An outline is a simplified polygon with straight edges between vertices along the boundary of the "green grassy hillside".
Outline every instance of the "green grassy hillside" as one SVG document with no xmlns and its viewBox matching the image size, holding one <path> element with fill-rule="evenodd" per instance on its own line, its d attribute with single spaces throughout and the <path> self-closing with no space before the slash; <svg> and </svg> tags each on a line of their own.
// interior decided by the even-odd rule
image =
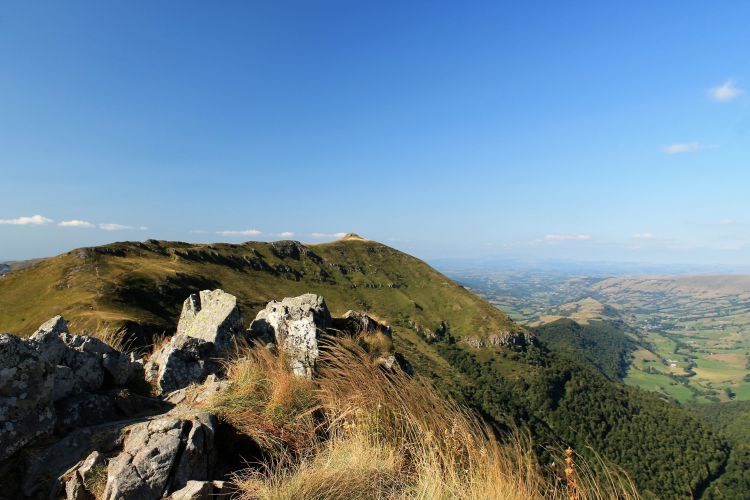
<svg viewBox="0 0 750 500">
<path fill-rule="evenodd" d="M 506 316 L 419 260 L 382 244 L 364 240 L 351 239 L 327 244 L 306 246 L 290 240 L 272 243 L 250 242 L 243 244 L 193 244 L 150 240 L 144 243 L 128 242 L 75 250 L 12 273 L 0 279 L 0 330 L 25 335 L 32 333 L 38 324 L 60 312 L 78 329 L 95 331 L 105 325 L 139 325 L 148 332 L 170 332 L 175 326 L 183 300 L 193 291 L 219 287 L 237 296 L 248 321 L 270 300 L 310 292 L 324 295 L 333 313 L 342 313 L 349 309 L 362 309 L 375 312 L 395 326 L 411 326 L 411 321 L 434 330 L 447 319 L 454 334 L 486 335 L 517 328 Z"/>
<path fill-rule="evenodd" d="M 183 299 L 192 291 L 219 287 L 238 297 L 248 323 L 269 300 L 311 292 L 323 295 L 335 315 L 350 309 L 363 309 L 393 325 L 395 344 L 420 373 L 433 379 L 439 387 L 480 412 L 499 431 L 517 426 L 527 429 L 534 439 L 541 459 L 548 457 L 547 446 L 571 445 L 590 458 L 596 453 L 626 469 L 642 490 L 667 498 L 698 496 L 719 476 L 729 456 L 729 445 L 691 413 L 646 393 L 609 380 L 593 369 L 591 359 L 574 360 L 541 346 L 472 348 L 464 341 L 470 337 L 489 337 L 510 331 L 526 332 L 506 315 L 414 257 L 370 240 L 352 239 L 327 244 L 307 246 L 291 242 L 204 245 L 162 241 L 130 242 L 76 250 L 0 277 L 0 330 L 27 335 L 53 314 L 63 313 L 76 330 L 95 331 L 106 326 L 125 326 L 146 341 L 150 334 L 174 330 Z M 445 333 L 441 338 L 425 338 L 424 331 L 440 329 Z"/>
</svg>

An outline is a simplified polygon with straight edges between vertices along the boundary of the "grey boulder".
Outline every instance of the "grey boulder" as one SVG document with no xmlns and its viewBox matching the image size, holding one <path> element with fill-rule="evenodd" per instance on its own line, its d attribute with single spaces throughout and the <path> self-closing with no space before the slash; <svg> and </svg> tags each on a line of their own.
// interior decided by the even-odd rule
<svg viewBox="0 0 750 500">
<path fill-rule="evenodd" d="M 235 336 L 242 333 L 243 327 L 242 315 L 238 306 L 236 297 L 217 288 L 216 290 L 203 290 L 196 294 L 192 294 L 185 300 L 177 328 L 176 336 L 184 336 L 201 339 L 207 342 L 213 343 L 217 351 L 228 351 L 233 347 Z"/>
<path fill-rule="evenodd" d="M 187 417 L 167 416 L 154 420 L 137 424 L 126 429 L 122 451 L 108 462 L 107 481 L 103 498 L 109 500 L 136 498 L 146 500 L 163 498 L 186 487 L 191 480 L 206 481 L 210 478 L 216 459 L 214 451 L 214 438 L 216 430 L 216 422 L 214 417 L 206 413 L 200 413 Z"/>
<path fill-rule="evenodd" d="M 331 315 L 323 298 L 313 294 L 305 294 L 300 296 L 271 302 L 262 310 L 258 314 L 250 326 L 250 333 L 252 338 L 274 338 L 278 348 L 285 352 L 293 373 L 298 376 L 309 378 L 315 373 L 317 361 L 319 354 L 318 341 L 320 334 L 325 332 L 331 325 Z"/>
<path fill-rule="evenodd" d="M 55 423 L 52 395 L 55 384 L 55 368 L 44 361 L 36 350 L 27 342 L 17 337 L 7 334 L 0 334 L 0 461 L 4 460 L 35 438 L 51 433 Z"/>
</svg>

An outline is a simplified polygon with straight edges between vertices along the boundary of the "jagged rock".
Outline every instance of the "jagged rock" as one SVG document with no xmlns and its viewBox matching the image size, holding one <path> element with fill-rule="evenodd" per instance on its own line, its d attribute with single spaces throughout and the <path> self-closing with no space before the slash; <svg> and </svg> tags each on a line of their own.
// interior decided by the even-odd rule
<svg viewBox="0 0 750 500">
<path fill-rule="evenodd" d="M 381 333 L 390 338 L 392 337 L 392 331 L 390 326 L 375 319 L 364 312 L 360 311 L 354 311 L 350 310 L 345 313 L 343 317 L 333 319 L 333 327 L 346 332 L 353 336 L 364 334 Z"/>
<path fill-rule="evenodd" d="M 25 472 L 21 481 L 21 492 L 26 497 L 38 498 L 49 489 L 51 480 L 61 477 L 53 493 L 57 492 L 60 487 L 71 476 L 66 473 L 87 457 L 94 451 L 107 455 L 113 452 L 122 445 L 122 429 L 135 421 L 130 420 L 114 422 L 74 430 L 60 440 L 45 448 L 37 451 L 28 457 L 24 468 Z"/>
<path fill-rule="evenodd" d="M 357 341 L 359 345 L 371 355 L 375 363 L 388 369 L 392 368 L 396 362 L 393 352 L 392 330 L 390 326 L 373 318 L 363 311 L 350 311 L 345 312 L 344 317 L 332 319 L 333 329 L 348 334 Z"/>
<path fill-rule="evenodd" d="M 129 356 L 118 351 L 101 340 L 90 336 L 73 335 L 68 331 L 66 321 L 60 316 L 56 316 L 42 325 L 30 338 L 31 341 L 42 358 L 53 366 L 63 366 L 71 370 L 73 379 L 71 384 L 71 375 L 65 368 L 57 369 L 59 379 L 54 390 L 56 399 L 68 396 L 71 392 L 96 390 L 102 387 L 108 378 L 115 385 L 124 385 L 132 376 L 137 375 L 139 366 L 132 363 Z"/>
<path fill-rule="evenodd" d="M 215 373 L 220 369 L 220 365 L 215 359 L 217 355 L 214 344 L 198 338 L 183 336 L 175 336 L 169 342 L 153 355 L 152 359 L 146 366 L 146 379 L 155 383 L 162 394 L 186 387 L 194 383 L 200 383 L 210 374 Z"/>
<path fill-rule="evenodd" d="M 306 294 L 293 298 L 284 298 L 281 302 L 275 301 L 270 302 L 256 317 L 250 326 L 251 337 L 266 337 L 272 334 L 279 348 L 284 351 L 289 360 L 290 366 L 296 375 L 310 378 L 314 373 L 318 356 L 318 339 L 321 332 L 325 332 L 331 325 L 332 320 L 328 309 L 323 298 L 313 294 Z"/>
<path fill-rule="evenodd" d="M 237 334 L 242 333 L 242 316 L 235 297 L 218 289 L 211 291 L 205 290 L 197 294 L 192 294 L 184 303 L 176 335 L 166 344 L 153 354 L 144 367 L 146 380 L 155 385 L 162 394 L 187 387 L 192 384 L 201 382 L 209 375 L 221 371 L 220 361 L 235 346 Z"/>
<path fill-rule="evenodd" d="M 56 402 L 55 407 L 56 418 L 55 433 L 60 434 L 76 428 L 99 424 L 108 421 L 112 421 L 120 418 L 114 396 L 84 392 L 71 395 Z"/>
<path fill-rule="evenodd" d="M 471 337 L 464 339 L 465 343 L 474 348 L 493 347 L 525 347 L 531 345 L 536 345 L 537 342 L 535 337 L 527 332 L 517 331 L 505 331 L 500 333 L 491 335 L 485 338 L 475 337 Z"/>
<path fill-rule="evenodd" d="M 55 417 L 52 401 L 52 395 L 55 383 L 55 374 L 54 367 L 45 362 L 29 343 L 17 337 L 7 334 L 0 334 L 0 461 L 4 460 L 33 439 L 50 433 L 54 427 Z"/>
<path fill-rule="evenodd" d="M 174 391 L 165 396 L 164 400 L 169 403 L 175 405 L 198 405 L 209 400 L 213 396 L 229 387 L 232 383 L 227 380 L 222 380 L 212 373 L 206 379 L 202 385 L 191 386 Z"/>
<path fill-rule="evenodd" d="M 213 486 L 211 482 L 207 481 L 198 481 L 190 480 L 185 487 L 174 493 L 170 496 L 170 500 L 207 500 L 212 496 Z"/>
<path fill-rule="evenodd" d="M 34 335 L 43 335 L 49 333 L 60 334 L 65 333 L 69 333 L 67 322 L 62 315 L 57 315 L 46 322 L 39 326 Z"/>
<path fill-rule="evenodd" d="M 217 351 L 227 352 L 233 347 L 236 335 L 241 333 L 243 329 L 243 322 L 241 313 L 237 305 L 237 298 L 221 290 L 217 289 L 212 291 L 206 290 L 201 291 L 197 294 L 191 294 L 184 302 L 176 333 L 176 337 L 183 336 L 196 338 L 213 343 Z"/>
<path fill-rule="evenodd" d="M 63 477 L 65 485 L 66 500 L 95 500 L 97 491 L 92 491 L 97 485 L 93 484 L 98 478 L 94 478 L 92 472 L 99 468 L 105 467 L 106 460 L 105 456 L 97 451 L 93 451 L 84 461 L 78 463 L 74 468 L 65 473 Z"/>
<path fill-rule="evenodd" d="M 104 496 L 108 500 L 135 498 L 146 500 L 162 498 L 185 487 L 190 480 L 204 481 L 209 479 L 215 462 L 215 454 L 213 450 L 215 430 L 215 418 L 206 413 L 200 413 L 191 417 L 181 418 L 169 416 L 135 425 L 127 428 L 122 451 L 116 456 L 110 459 L 107 472 L 108 476 Z"/>
</svg>

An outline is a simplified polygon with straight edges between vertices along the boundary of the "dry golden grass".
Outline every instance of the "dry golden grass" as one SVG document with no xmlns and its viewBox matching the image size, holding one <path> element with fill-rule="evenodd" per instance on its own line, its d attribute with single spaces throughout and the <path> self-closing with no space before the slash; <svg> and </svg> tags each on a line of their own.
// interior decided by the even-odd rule
<svg viewBox="0 0 750 500">
<path fill-rule="evenodd" d="M 500 441 L 484 423 L 469 412 L 437 392 L 430 383 L 419 377 L 410 377 L 399 371 L 388 372 L 374 365 L 368 354 L 353 342 L 340 342 L 323 346 L 319 374 L 313 382 L 293 377 L 287 370 L 283 359 L 272 356 L 263 349 L 247 351 L 229 367 L 229 376 L 233 381 L 232 389 L 211 401 L 212 409 L 228 422 L 252 437 L 263 447 L 271 447 L 273 459 L 260 468 L 251 468 L 237 475 L 238 497 L 244 499 L 443 499 L 468 500 L 491 499 L 584 499 L 639 498 L 635 488 L 625 475 L 601 464 L 595 469 L 608 471 L 597 475 L 580 457 L 570 455 L 568 463 L 560 462 L 559 471 L 572 470 L 572 474 L 555 474 L 555 468 L 544 468 L 537 463 L 529 438 L 519 432 Z"/>
<path fill-rule="evenodd" d="M 222 419 L 243 433 L 253 438 L 266 453 L 275 457 L 285 454 L 299 455 L 315 444 L 318 425 L 313 415 L 317 408 L 312 382 L 295 376 L 288 370 L 283 356 L 275 356 L 266 349 L 260 347 L 256 349 L 240 349 L 235 359 L 227 365 L 227 376 L 232 382 L 230 388 L 214 397 L 210 402 L 210 409 Z"/>
</svg>

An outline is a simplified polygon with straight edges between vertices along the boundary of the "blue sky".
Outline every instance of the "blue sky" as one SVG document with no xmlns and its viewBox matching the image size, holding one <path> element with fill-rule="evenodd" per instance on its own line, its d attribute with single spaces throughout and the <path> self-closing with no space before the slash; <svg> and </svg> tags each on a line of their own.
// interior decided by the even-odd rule
<svg viewBox="0 0 750 500">
<path fill-rule="evenodd" d="M 294 238 L 310 243 L 335 238 L 335 233 L 354 231 L 426 258 L 495 255 L 591 260 L 749 264 L 750 257 L 750 2 L 494 2 L 145 2 L 15 2 L 0 4 L 0 260 L 45 256 L 86 245 L 151 238 L 203 241 Z"/>
</svg>

